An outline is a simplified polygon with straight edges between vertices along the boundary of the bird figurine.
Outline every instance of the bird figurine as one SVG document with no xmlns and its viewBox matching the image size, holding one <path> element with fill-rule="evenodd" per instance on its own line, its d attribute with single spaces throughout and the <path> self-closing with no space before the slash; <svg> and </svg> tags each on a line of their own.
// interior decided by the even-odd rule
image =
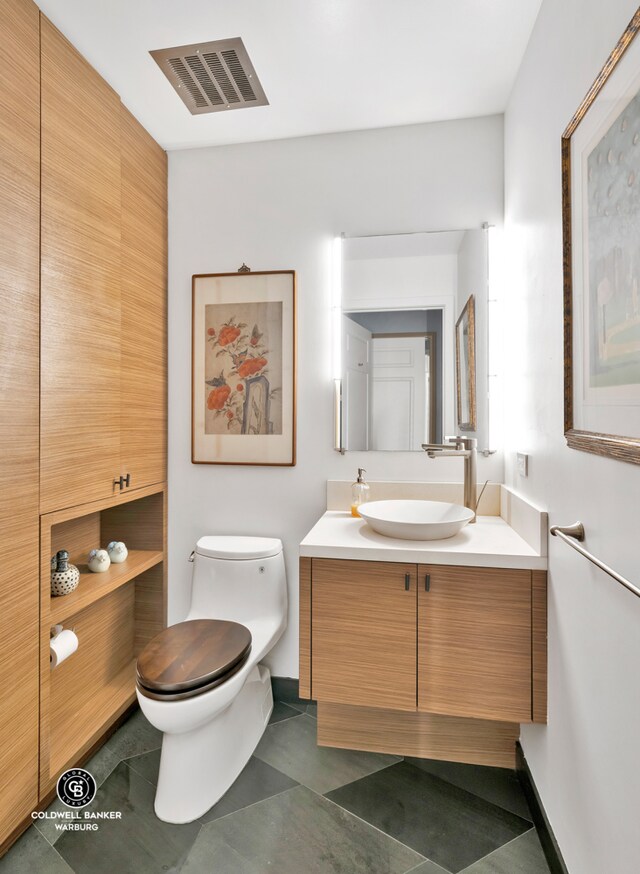
<svg viewBox="0 0 640 874">
<path fill-rule="evenodd" d="M 111 562 L 108 552 L 103 549 L 92 549 L 89 554 L 87 563 L 90 571 L 96 573 L 106 572 L 110 566 Z"/>
<path fill-rule="evenodd" d="M 111 541 L 107 546 L 107 550 L 111 563 L 121 563 L 125 561 L 128 555 L 128 550 L 124 542 Z"/>
</svg>

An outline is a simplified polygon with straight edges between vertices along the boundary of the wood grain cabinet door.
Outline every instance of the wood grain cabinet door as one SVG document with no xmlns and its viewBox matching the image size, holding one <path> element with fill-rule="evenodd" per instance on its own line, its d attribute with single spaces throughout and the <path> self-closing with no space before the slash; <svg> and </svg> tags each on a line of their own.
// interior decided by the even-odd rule
<svg viewBox="0 0 640 874">
<path fill-rule="evenodd" d="M 35 808 L 38 798 L 38 639 L 39 597 L 38 574 L 38 455 L 39 171 L 39 10 L 30 0 L 0 0 L 0 31 L 3 40 L 0 55 L 0 309 L 0 555 L 0 612 L 3 630 L 0 639 L 0 686 L 3 692 L 0 707 L 0 853 L 4 841 Z"/>
<path fill-rule="evenodd" d="M 531 722 L 531 571 L 523 570 L 419 565 L 418 570 L 418 709 L 426 712 L 518 722 Z"/>
<path fill-rule="evenodd" d="M 167 414 L 166 399 L 167 364 L 166 337 L 167 322 L 166 253 L 167 223 L 167 155 L 126 109 L 121 106 L 122 196 L 121 250 L 122 285 L 121 314 L 121 474 L 130 476 L 130 488 L 134 489 L 164 481 L 166 477 Z"/>
<path fill-rule="evenodd" d="M 41 513 L 105 498 L 114 493 L 113 481 L 120 469 L 120 226 L 121 222 L 120 105 L 119 97 L 43 15 L 41 19 Z"/>
<path fill-rule="evenodd" d="M 416 711 L 416 564 L 313 559 L 312 572 L 312 681 L 313 695 L 317 700 L 374 707 Z"/>
</svg>

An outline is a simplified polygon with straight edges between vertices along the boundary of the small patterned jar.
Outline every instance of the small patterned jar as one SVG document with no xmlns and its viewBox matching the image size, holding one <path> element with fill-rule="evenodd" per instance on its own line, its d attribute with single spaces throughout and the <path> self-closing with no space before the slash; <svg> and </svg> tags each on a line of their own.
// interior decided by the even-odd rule
<svg viewBox="0 0 640 874">
<path fill-rule="evenodd" d="M 72 592 L 77 588 L 80 578 L 80 574 L 78 568 L 68 562 L 69 556 L 67 550 L 60 550 L 52 560 L 51 585 L 51 592 L 52 596 L 59 596 L 68 594 Z"/>
</svg>

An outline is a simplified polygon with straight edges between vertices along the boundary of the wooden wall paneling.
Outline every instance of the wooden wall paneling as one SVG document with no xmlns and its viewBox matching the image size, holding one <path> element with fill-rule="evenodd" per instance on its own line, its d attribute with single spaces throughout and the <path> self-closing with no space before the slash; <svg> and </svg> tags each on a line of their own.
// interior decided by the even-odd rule
<svg viewBox="0 0 640 874">
<path fill-rule="evenodd" d="M 113 495 L 113 480 L 120 471 L 120 227 L 121 221 L 120 98 L 48 20 L 41 15 L 41 78 L 42 84 L 41 187 L 41 513 Z"/>
<path fill-rule="evenodd" d="M 418 710 L 436 713 L 517 722 L 531 722 L 531 570 L 523 570 L 420 565 L 418 578 L 422 581 L 430 573 L 430 590 L 421 584 L 418 588 Z"/>
<path fill-rule="evenodd" d="M 121 473 L 131 475 L 131 489 L 166 480 L 167 420 L 167 155 L 125 108 L 121 108 L 122 166 L 121 209 L 122 326 L 121 391 Z"/>
<path fill-rule="evenodd" d="M 547 572 L 535 570 L 532 573 L 532 719 L 534 723 L 547 723 Z"/>
<path fill-rule="evenodd" d="M 3 37 L 0 58 L 0 308 L 0 456 L 0 610 L 3 630 L 0 639 L 0 682 L 3 688 L 0 727 L 0 846 L 37 803 L 38 779 L 38 473 L 39 288 L 39 12 L 31 0 L 0 0 L 0 31 Z"/>
<path fill-rule="evenodd" d="M 318 701 L 318 745 L 361 750 L 511 768 L 515 767 L 515 744 L 519 734 L 519 725 L 515 723 L 423 713 L 352 706 Z"/>
<path fill-rule="evenodd" d="M 313 694 L 317 700 L 412 710 L 416 708 L 416 564 L 313 559 L 312 612 Z M 409 589 L 405 589 L 405 578 L 408 574 Z"/>
<path fill-rule="evenodd" d="M 301 698 L 312 699 L 311 645 L 311 619 L 312 558 L 301 557 L 299 564 L 299 694 Z"/>
</svg>

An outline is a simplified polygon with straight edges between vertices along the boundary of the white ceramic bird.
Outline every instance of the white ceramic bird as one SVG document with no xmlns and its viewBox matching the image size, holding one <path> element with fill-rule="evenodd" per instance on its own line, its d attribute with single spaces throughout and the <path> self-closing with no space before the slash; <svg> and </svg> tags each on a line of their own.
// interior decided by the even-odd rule
<svg viewBox="0 0 640 874">
<path fill-rule="evenodd" d="M 92 549 L 88 556 L 88 564 L 89 570 L 95 573 L 105 572 L 110 566 L 111 560 L 107 551 L 103 549 Z"/>
<path fill-rule="evenodd" d="M 128 555 L 128 550 L 124 542 L 112 541 L 107 546 L 107 552 L 112 563 L 121 563 L 125 561 Z"/>
</svg>

